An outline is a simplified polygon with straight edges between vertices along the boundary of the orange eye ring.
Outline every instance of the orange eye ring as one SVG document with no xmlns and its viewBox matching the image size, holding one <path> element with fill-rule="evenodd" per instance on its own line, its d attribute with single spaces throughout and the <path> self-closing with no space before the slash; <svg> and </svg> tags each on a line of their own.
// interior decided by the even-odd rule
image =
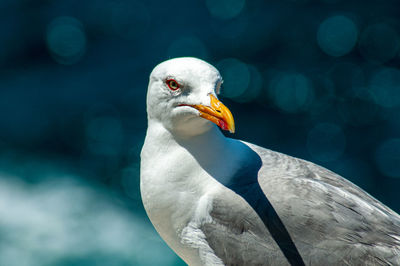
<svg viewBox="0 0 400 266">
<path fill-rule="evenodd" d="M 173 90 L 174 91 L 178 89 L 179 89 L 180 85 L 176 80 L 172 79 L 168 79 L 166 82 L 167 86 L 168 84 L 169 89 Z"/>
</svg>

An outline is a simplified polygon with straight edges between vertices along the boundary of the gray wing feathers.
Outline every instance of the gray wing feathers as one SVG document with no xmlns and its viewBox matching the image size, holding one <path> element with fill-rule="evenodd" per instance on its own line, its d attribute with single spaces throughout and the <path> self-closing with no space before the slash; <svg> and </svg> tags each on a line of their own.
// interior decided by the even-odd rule
<svg viewBox="0 0 400 266">
<path fill-rule="evenodd" d="M 215 195 L 213 202 L 212 210 L 210 214 L 213 220 L 212 223 L 203 224 L 201 228 L 205 235 L 208 243 L 218 257 L 223 261 L 225 265 L 289 265 L 286 259 L 277 245 L 273 240 L 263 223 L 254 210 L 248 205 L 246 201 L 233 192 L 227 189 L 223 194 L 223 198 L 221 195 Z"/>
<path fill-rule="evenodd" d="M 306 265 L 400 265 L 400 216 L 355 185 L 336 174 L 315 164 L 262 148 L 251 144 L 245 143 L 261 157 L 263 164 L 258 174 L 258 180 L 264 193 L 275 209 L 289 232 Z M 288 265 L 287 260 L 257 214 L 244 199 L 231 190 L 227 189 L 222 194 L 214 196 L 211 214 L 212 222 L 203 224 L 201 228 L 205 235 L 208 243 L 218 257 L 227 265 Z"/>
<path fill-rule="evenodd" d="M 400 216 L 355 185 L 332 172 L 315 164 L 245 143 L 259 154 L 263 161 L 263 166 L 259 172 L 259 182 L 264 192 L 278 213 L 293 238 L 296 245 L 306 264 L 311 265 L 318 265 L 323 261 L 328 264 L 369 265 L 400 265 Z"/>
</svg>

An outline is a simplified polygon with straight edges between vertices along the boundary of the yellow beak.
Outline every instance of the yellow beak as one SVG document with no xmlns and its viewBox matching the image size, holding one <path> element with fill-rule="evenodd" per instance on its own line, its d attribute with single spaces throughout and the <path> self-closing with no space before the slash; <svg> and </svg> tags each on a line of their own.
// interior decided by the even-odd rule
<svg viewBox="0 0 400 266">
<path fill-rule="evenodd" d="M 200 117 L 204 118 L 214 123 L 224 130 L 229 130 L 230 134 L 235 132 L 235 127 L 234 120 L 232 114 L 228 108 L 220 101 L 214 96 L 210 93 L 211 106 L 197 105 L 191 106 L 195 108 L 200 112 Z"/>
</svg>

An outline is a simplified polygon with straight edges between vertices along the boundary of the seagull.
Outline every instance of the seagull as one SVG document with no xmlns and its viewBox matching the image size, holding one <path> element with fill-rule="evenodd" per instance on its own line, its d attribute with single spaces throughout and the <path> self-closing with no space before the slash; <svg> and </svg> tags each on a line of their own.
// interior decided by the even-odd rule
<svg viewBox="0 0 400 266">
<path fill-rule="evenodd" d="M 190 56 L 165 61 L 156 66 L 151 73 L 147 93 L 148 126 L 144 144 L 141 152 L 140 183 L 142 201 L 149 218 L 157 231 L 169 246 L 189 265 L 400 265 L 400 216 L 357 186 L 338 175 L 313 163 L 277 152 L 243 141 L 225 137 L 220 130 L 235 131 L 234 119 L 230 111 L 217 97 L 223 81 L 217 69 L 205 61 Z"/>
</svg>

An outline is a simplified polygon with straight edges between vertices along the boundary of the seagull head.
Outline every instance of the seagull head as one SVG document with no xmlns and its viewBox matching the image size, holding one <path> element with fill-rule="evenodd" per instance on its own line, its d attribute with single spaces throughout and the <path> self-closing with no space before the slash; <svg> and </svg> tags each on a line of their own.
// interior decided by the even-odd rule
<svg viewBox="0 0 400 266">
<path fill-rule="evenodd" d="M 156 66 L 151 73 L 147 96 L 147 110 L 149 122 L 156 121 L 162 124 L 166 129 L 180 134 L 191 135 L 196 135 L 204 133 L 213 127 L 213 123 L 223 129 L 234 133 L 235 129 L 233 117 L 228 108 L 217 98 L 222 82 L 222 77 L 216 68 L 204 61 L 196 58 L 188 57 L 176 58 L 165 61 Z"/>
</svg>

